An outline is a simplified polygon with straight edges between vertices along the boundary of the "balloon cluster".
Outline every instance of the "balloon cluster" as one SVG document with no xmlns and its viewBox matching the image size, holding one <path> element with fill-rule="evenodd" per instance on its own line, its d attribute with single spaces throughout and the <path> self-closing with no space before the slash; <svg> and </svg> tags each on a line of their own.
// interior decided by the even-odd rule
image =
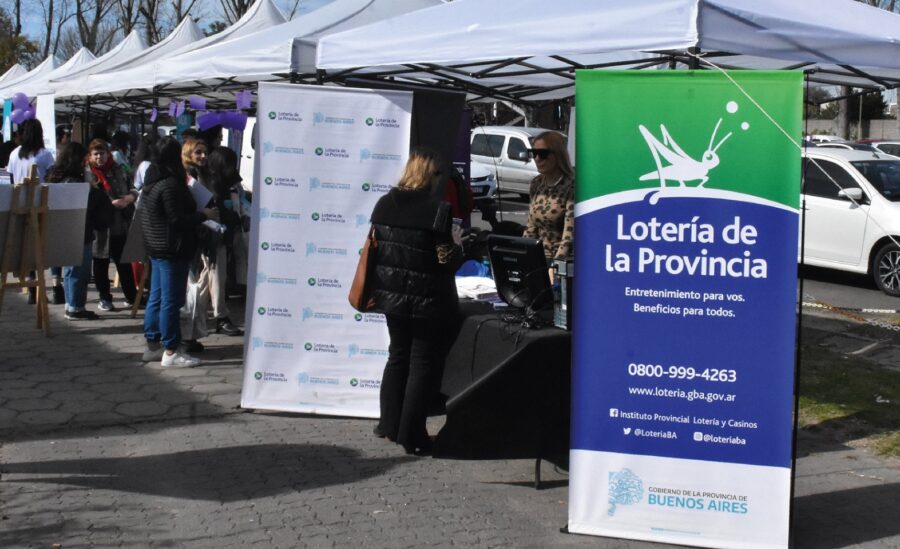
<svg viewBox="0 0 900 549">
<path fill-rule="evenodd" d="M 233 111 L 207 111 L 207 102 L 205 98 L 198 96 L 190 96 L 187 102 L 183 100 L 170 102 L 168 108 L 169 115 L 176 118 L 185 112 L 186 105 L 197 112 L 196 121 L 199 131 L 204 131 L 213 127 L 218 126 L 239 131 L 243 131 L 247 127 L 248 115 L 241 110 L 251 108 L 252 94 L 249 89 L 235 93 L 236 105 L 237 109 Z M 157 117 L 158 111 L 154 108 L 150 114 L 152 122 Z"/>
<path fill-rule="evenodd" d="M 10 115 L 11 120 L 16 124 L 21 124 L 26 120 L 35 118 L 36 114 L 34 107 L 30 103 L 27 95 L 23 93 L 19 92 L 12 95 L 12 103 L 13 109 Z"/>
<path fill-rule="evenodd" d="M 200 131 L 204 131 L 215 126 L 219 125 L 225 128 L 241 131 L 245 129 L 248 117 L 246 113 L 238 111 L 210 111 L 202 114 L 197 117 L 197 124 Z"/>
</svg>

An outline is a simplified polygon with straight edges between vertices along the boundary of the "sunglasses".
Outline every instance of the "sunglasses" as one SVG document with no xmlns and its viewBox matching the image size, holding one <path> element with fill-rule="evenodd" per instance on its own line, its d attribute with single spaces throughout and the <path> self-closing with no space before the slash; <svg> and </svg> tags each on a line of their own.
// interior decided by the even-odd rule
<svg viewBox="0 0 900 549">
<path fill-rule="evenodd" d="M 529 155 L 534 158 L 546 159 L 553 152 L 549 149 L 545 148 L 532 148 L 528 150 Z"/>
</svg>

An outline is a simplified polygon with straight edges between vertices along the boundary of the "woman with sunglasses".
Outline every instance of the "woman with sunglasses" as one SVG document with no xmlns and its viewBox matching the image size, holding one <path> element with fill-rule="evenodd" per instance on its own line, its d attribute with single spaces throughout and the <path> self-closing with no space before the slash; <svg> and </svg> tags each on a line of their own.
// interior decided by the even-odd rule
<svg viewBox="0 0 900 549">
<path fill-rule="evenodd" d="M 574 227 L 574 172 L 567 153 L 565 140 L 561 134 L 549 130 L 536 136 L 529 152 L 534 159 L 539 175 L 532 180 L 530 186 L 530 200 L 527 224 L 523 236 L 540 240 L 543 244 L 546 257 L 553 259 L 564 259 L 572 254 Z"/>
<path fill-rule="evenodd" d="M 440 359 L 448 320 L 455 316 L 459 304 L 453 276 L 463 259 L 460 228 L 452 223 L 449 205 L 435 197 L 432 191 L 441 179 L 441 162 L 434 150 L 413 149 L 399 183 L 377 202 L 370 217 L 378 244 L 372 285 L 376 311 L 385 314 L 390 339 L 389 352 L 380 390 L 380 421 L 374 430 L 375 434 L 401 444 L 408 454 L 422 455 L 430 450 L 431 442 L 426 429 L 427 406 Z"/>
</svg>

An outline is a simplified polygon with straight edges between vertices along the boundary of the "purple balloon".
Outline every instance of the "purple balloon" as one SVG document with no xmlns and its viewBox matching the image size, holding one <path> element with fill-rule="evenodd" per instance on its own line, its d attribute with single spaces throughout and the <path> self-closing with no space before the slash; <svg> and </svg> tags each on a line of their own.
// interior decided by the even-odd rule
<svg viewBox="0 0 900 549">
<path fill-rule="evenodd" d="M 151 123 L 156 121 L 158 116 L 158 109 L 156 108 L 152 108 L 150 114 L 150 121 Z"/>
<path fill-rule="evenodd" d="M 193 110 L 200 111 L 205 111 L 207 106 L 207 102 L 205 98 L 193 95 L 189 97 L 190 106 Z"/>
<path fill-rule="evenodd" d="M 177 103 L 173 101 L 169 103 L 168 108 L 168 113 L 170 117 L 175 117 L 176 115 Z"/>
<path fill-rule="evenodd" d="M 197 117 L 197 124 L 200 131 L 204 131 L 217 125 L 223 124 L 223 113 L 217 112 L 207 112 Z"/>
<path fill-rule="evenodd" d="M 13 123 L 17 124 L 21 124 L 25 119 L 25 112 L 23 109 L 17 108 L 11 111 L 10 117 Z"/>
<path fill-rule="evenodd" d="M 24 114 L 24 118 L 25 120 L 32 119 L 36 118 L 36 111 L 34 107 L 29 106 L 25 111 Z"/>
<path fill-rule="evenodd" d="M 237 109 L 248 109 L 251 107 L 252 95 L 250 90 L 243 90 L 235 93 L 236 105 Z"/>
<path fill-rule="evenodd" d="M 12 97 L 12 103 L 14 107 L 20 109 L 24 110 L 30 106 L 28 96 L 21 92 L 16 92 Z"/>
<path fill-rule="evenodd" d="M 222 123 L 224 127 L 231 129 L 242 131 L 246 126 L 247 120 L 247 116 L 245 113 L 234 111 L 230 111 L 223 113 L 223 119 Z"/>
</svg>

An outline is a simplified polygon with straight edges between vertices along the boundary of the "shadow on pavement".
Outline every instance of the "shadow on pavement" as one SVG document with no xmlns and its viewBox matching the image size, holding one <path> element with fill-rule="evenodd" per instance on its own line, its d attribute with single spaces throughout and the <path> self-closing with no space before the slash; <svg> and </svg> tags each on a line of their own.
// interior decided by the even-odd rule
<svg viewBox="0 0 900 549">
<path fill-rule="evenodd" d="M 187 451 L 151 456 L 52 461 L 36 463 L 10 463 L 2 466 L 4 479 L 4 483 L 23 483 L 65 485 L 193 500 L 213 501 L 222 503 L 258 499 L 292 491 L 303 491 L 341 484 L 348 484 L 379 475 L 395 466 L 417 458 L 406 457 L 365 459 L 354 449 L 337 446 L 309 444 L 284 445 L 264 444 Z M 4 535 L 0 532 L 0 546 L 7 546 Z"/>
<path fill-rule="evenodd" d="M 201 357 L 205 363 L 194 369 L 162 369 L 158 363 L 145 363 L 140 359 L 144 348 L 141 316 L 132 320 L 126 312 L 101 313 L 101 320 L 90 322 L 67 322 L 63 317 L 63 306 L 50 305 L 51 335 L 47 338 L 33 326 L 35 309 L 25 303 L 25 296 L 9 293 L 6 297 L 0 319 L 0 443 L 50 437 L 59 438 L 83 429 L 153 422 L 211 417 L 217 417 L 235 412 L 241 390 L 243 338 L 229 338 L 212 333 L 204 341 L 208 349 Z M 237 313 L 243 305 L 235 302 L 232 307 Z"/>
<path fill-rule="evenodd" d="M 802 265 L 799 268 L 799 276 L 804 279 L 813 280 L 872 290 L 876 289 L 873 279 L 867 275 L 810 266 Z"/>
<path fill-rule="evenodd" d="M 896 505 L 900 498 L 900 484 L 892 483 L 799 497 L 795 499 L 794 536 L 796 549 L 835 549 L 900 535 L 900 514 Z"/>
</svg>

